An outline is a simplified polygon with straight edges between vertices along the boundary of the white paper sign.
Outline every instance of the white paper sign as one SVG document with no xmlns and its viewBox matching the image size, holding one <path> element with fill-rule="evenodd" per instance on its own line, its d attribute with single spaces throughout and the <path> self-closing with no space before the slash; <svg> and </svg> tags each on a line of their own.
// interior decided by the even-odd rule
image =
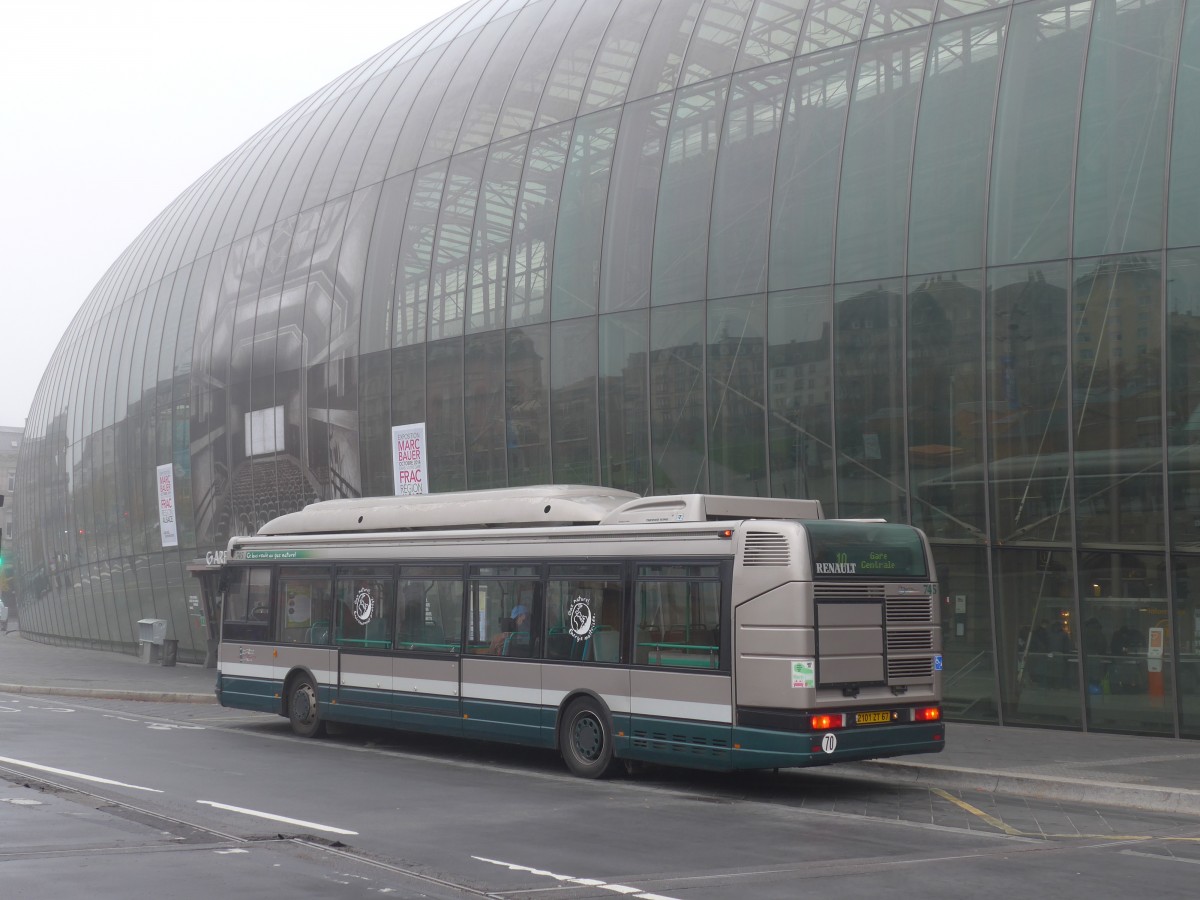
<svg viewBox="0 0 1200 900">
<path fill-rule="evenodd" d="M 164 548 L 178 546 L 178 536 L 173 481 L 173 465 L 169 463 L 156 467 L 161 540 Z"/>
<path fill-rule="evenodd" d="M 391 450 L 393 466 L 395 495 L 400 496 L 429 493 L 429 488 L 425 423 L 416 423 L 392 427 Z"/>
<path fill-rule="evenodd" d="M 793 660 L 791 664 L 791 688 L 805 689 L 815 687 L 815 659 L 803 659 L 801 660 Z"/>
</svg>

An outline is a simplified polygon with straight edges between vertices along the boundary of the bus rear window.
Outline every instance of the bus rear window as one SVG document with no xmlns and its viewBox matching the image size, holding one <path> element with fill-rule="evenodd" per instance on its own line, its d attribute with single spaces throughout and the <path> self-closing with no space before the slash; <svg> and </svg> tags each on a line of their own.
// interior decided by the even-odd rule
<svg viewBox="0 0 1200 900">
<path fill-rule="evenodd" d="M 897 524 L 824 521 L 803 523 L 808 534 L 813 564 L 813 580 L 852 578 L 876 580 L 917 579 L 927 580 L 930 576 L 927 568 L 923 544 L 918 532 L 909 526 Z"/>
</svg>

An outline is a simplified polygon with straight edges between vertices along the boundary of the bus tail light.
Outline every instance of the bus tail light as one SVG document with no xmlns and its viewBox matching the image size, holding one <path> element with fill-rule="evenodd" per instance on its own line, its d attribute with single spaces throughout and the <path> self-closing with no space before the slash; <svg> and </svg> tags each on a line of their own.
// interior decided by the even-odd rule
<svg viewBox="0 0 1200 900">
<path fill-rule="evenodd" d="M 941 711 L 940 707 L 935 706 L 933 707 L 918 708 L 913 710 L 913 720 L 917 722 L 936 722 L 941 720 Z"/>
<path fill-rule="evenodd" d="M 844 714 L 820 714 L 810 716 L 810 724 L 813 731 L 826 731 L 843 727 L 844 723 Z"/>
</svg>

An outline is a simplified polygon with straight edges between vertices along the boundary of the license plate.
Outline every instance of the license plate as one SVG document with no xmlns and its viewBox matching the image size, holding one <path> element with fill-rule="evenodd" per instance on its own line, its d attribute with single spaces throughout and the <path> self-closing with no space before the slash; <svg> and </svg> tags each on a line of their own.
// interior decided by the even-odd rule
<svg viewBox="0 0 1200 900">
<path fill-rule="evenodd" d="M 878 711 L 876 712 L 861 712 L 856 715 L 855 720 L 857 725 L 889 723 L 892 721 L 892 715 L 890 711 Z"/>
</svg>

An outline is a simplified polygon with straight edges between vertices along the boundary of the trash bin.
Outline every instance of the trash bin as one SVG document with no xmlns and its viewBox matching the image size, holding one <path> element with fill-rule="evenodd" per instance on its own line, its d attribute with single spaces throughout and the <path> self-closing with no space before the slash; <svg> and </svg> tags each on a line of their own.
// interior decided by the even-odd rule
<svg viewBox="0 0 1200 900">
<path fill-rule="evenodd" d="M 174 639 L 164 639 L 161 649 L 161 665 L 165 667 L 172 667 L 176 665 L 178 648 L 178 640 Z"/>
<path fill-rule="evenodd" d="M 159 619 L 140 619 L 138 623 L 139 648 L 141 661 L 146 664 L 151 664 L 161 661 L 163 644 L 165 640 L 166 630 L 166 621 Z"/>
</svg>

